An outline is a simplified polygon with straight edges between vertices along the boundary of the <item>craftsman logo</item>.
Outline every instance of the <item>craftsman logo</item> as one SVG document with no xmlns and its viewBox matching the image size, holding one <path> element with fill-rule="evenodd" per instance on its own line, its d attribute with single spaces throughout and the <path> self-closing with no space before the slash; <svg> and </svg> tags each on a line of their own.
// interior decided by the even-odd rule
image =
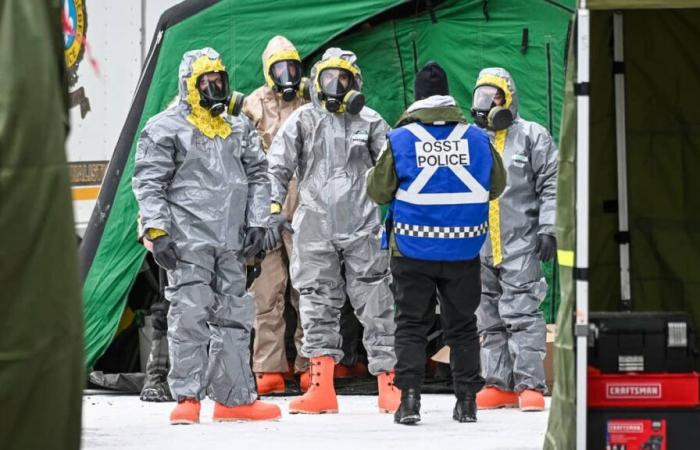
<svg viewBox="0 0 700 450">
<path fill-rule="evenodd" d="M 430 167 L 456 167 L 465 166 L 470 164 L 469 149 L 467 140 L 463 139 L 457 139 L 453 140 L 438 140 L 415 142 L 417 166 L 421 168 Z"/>
<path fill-rule="evenodd" d="M 644 433 L 644 423 L 640 422 L 618 422 L 608 421 L 608 433 Z"/>
<path fill-rule="evenodd" d="M 660 383 L 638 383 L 634 384 L 622 383 L 611 383 L 606 385 L 606 399 L 660 399 L 662 396 L 662 388 Z"/>
</svg>

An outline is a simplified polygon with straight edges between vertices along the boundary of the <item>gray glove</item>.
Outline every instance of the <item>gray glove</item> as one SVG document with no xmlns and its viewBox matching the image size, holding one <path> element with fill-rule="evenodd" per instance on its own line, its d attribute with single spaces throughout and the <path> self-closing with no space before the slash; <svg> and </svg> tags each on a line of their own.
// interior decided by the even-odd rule
<svg viewBox="0 0 700 450">
<path fill-rule="evenodd" d="M 557 246 L 555 236 L 544 234 L 537 234 L 537 241 L 535 249 L 535 253 L 537 253 L 541 261 L 549 261 L 553 259 L 555 255 Z"/>
<path fill-rule="evenodd" d="M 281 244 L 283 231 L 285 230 L 292 234 L 294 233 L 290 223 L 287 220 L 285 215 L 281 213 L 277 214 L 274 214 L 270 216 L 268 227 L 265 236 L 263 249 L 266 251 L 271 251 Z"/>
<path fill-rule="evenodd" d="M 157 264 L 161 267 L 167 270 L 174 270 L 180 255 L 177 246 L 169 235 L 165 235 L 156 238 L 152 241 L 153 245 L 153 256 Z"/>
</svg>

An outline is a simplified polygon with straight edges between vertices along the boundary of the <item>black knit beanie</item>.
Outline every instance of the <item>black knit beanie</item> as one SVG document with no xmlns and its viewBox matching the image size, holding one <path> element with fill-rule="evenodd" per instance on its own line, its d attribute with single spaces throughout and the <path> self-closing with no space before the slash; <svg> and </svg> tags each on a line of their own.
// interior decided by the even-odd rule
<svg viewBox="0 0 700 450">
<path fill-rule="evenodd" d="M 447 75 L 443 68 L 437 62 L 431 61 L 416 73 L 414 88 L 414 96 L 416 101 L 424 99 L 433 95 L 449 95 Z"/>
</svg>

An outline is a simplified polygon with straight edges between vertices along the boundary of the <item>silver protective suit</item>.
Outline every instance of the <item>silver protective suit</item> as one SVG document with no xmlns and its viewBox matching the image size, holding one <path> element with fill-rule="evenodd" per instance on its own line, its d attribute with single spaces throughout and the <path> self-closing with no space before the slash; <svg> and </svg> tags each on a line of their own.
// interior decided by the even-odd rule
<svg viewBox="0 0 700 450">
<path fill-rule="evenodd" d="M 312 102 L 297 109 L 284 124 L 277 134 L 268 153 L 269 169 L 273 201 L 282 203 L 286 197 L 289 181 L 296 171 L 298 177 L 299 205 L 292 224 L 294 230 L 291 274 L 294 287 L 300 292 L 300 312 L 304 335 L 302 354 L 307 357 L 332 356 L 337 363 L 343 358 L 339 320 L 346 292 L 358 318 L 364 328 L 363 342 L 368 354 L 369 370 L 373 375 L 392 370 L 395 363 L 394 342 L 393 297 L 389 287 L 391 278 L 388 266 L 388 251 L 380 249 L 381 224 L 379 210 L 366 194 L 366 173 L 374 164 L 385 141 L 389 127 L 379 114 L 366 106 L 356 115 L 345 113 L 330 113 L 321 106 L 316 90 L 312 88 Z M 331 47 L 323 56 L 321 62 L 340 55 L 354 65 L 356 58 L 353 53 Z M 341 273 L 341 262 L 345 268 L 346 286 Z M 317 65 L 311 69 L 311 80 L 315 79 Z"/>
<path fill-rule="evenodd" d="M 499 79 L 508 90 L 512 101 L 509 107 L 515 119 L 507 129 L 489 133 L 494 146 L 502 155 L 507 174 L 507 185 L 501 197 L 490 204 L 490 235 L 481 251 L 482 269 L 482 298 L 477 314 L 479 330 L 482 337 L 482 368 L 487 385 L 518 392 L 526 389 L 545 390 L 544 366 L 546 326 L 539 306 L 545 296 L 547 287 L 535 248 L 538 234 L 554 234 L 556 194 L 557 148 L 547 130 L 539 124 L 524 120 L 518 116 L 518 99 L 514 81 L 508 72 L 498 67 L 481 70 L 477 85 Z"/>
<path fill-rule="evenodd" d="M 138 201 L 143 229 L 156 228 L 164 230 L 172 237 L 181 254 L 176 269 L 168 271 L 168 285 L 165 294 L 171 305 L 168 315 L 168 338 L 171 367 L 167 380 L 175 398 L 191 397 L 201 399 L 208 391 L 213 399 L 227 405 L 249 404 L 256 399 L 255 385 L 249 363 L 249 344 L 255 309 L 252 296 L 245 291 L 245 265 L 241 250 L 247 227 L 266 227 L 269 214 L 269 182 L 266 175 L 267 165 L 256 130 L 248 118 L 226 116 L 224 127 L 219 127 L 225 136 L 206 137 L 205 132 L 211 132 L 202 113 L 194 123 L 189 119 L 196 108 L 188 98 L 188 81 L 193 75 L 193 65 L 203 62 L 202 55 L 220 62 L 218 53 L 211 49 L 186 52 L 179 68 L 180 100 L 178 104 L 153 117 L 144 128 L 138 144 L 133 182 L 133 190 Z"/>
</svg>

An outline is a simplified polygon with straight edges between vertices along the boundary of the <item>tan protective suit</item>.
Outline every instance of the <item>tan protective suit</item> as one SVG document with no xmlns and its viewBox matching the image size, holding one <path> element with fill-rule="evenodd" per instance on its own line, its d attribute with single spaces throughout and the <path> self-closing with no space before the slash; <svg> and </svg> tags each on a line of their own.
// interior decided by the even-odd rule
<svg viewBox="0 0 700 450">
<path fill-rule="evenodd" d="M 283 316 L 285 304 L 285 294 L 289 276 L 289 262 L 292 252 L 292 235 L 284 231 L 284 245 L 274 250 L 268 252 L 262 263 L 262 271 L 251 287 L 256 303 L 255 335 L 253 361 L 253 371 L 257 373 L 282 373 L 288 370 L 284 343 L 285 323 Z M 243 111 L 254 123 L 262 139 L 264 150 L 267 152 L 277 131 L 291 113 L 306 102 L 299 94 L 292 102 L 287 102 L 268 84 L 264 84 L 251 93 L 244 102 Z M 292 43 L 282 36 L 275 36 L 269 42 L 262 55 L 263 74 L 267 71 L 271 60 L 281 53 L 296 50 Z M 290 222 L 297 205 L 297 197 L 296 179 L 292 179 L 282 212 Z M 301 349 L 303 333 L 298 320 L 295 335 L 295 344 L 298 355 L 295 362 L 295 372 L 305 372 L 309 361 L 301 356 Z M 299 292 L 292 288 L 291 302 L 298 315 Z"/>
</svg>

